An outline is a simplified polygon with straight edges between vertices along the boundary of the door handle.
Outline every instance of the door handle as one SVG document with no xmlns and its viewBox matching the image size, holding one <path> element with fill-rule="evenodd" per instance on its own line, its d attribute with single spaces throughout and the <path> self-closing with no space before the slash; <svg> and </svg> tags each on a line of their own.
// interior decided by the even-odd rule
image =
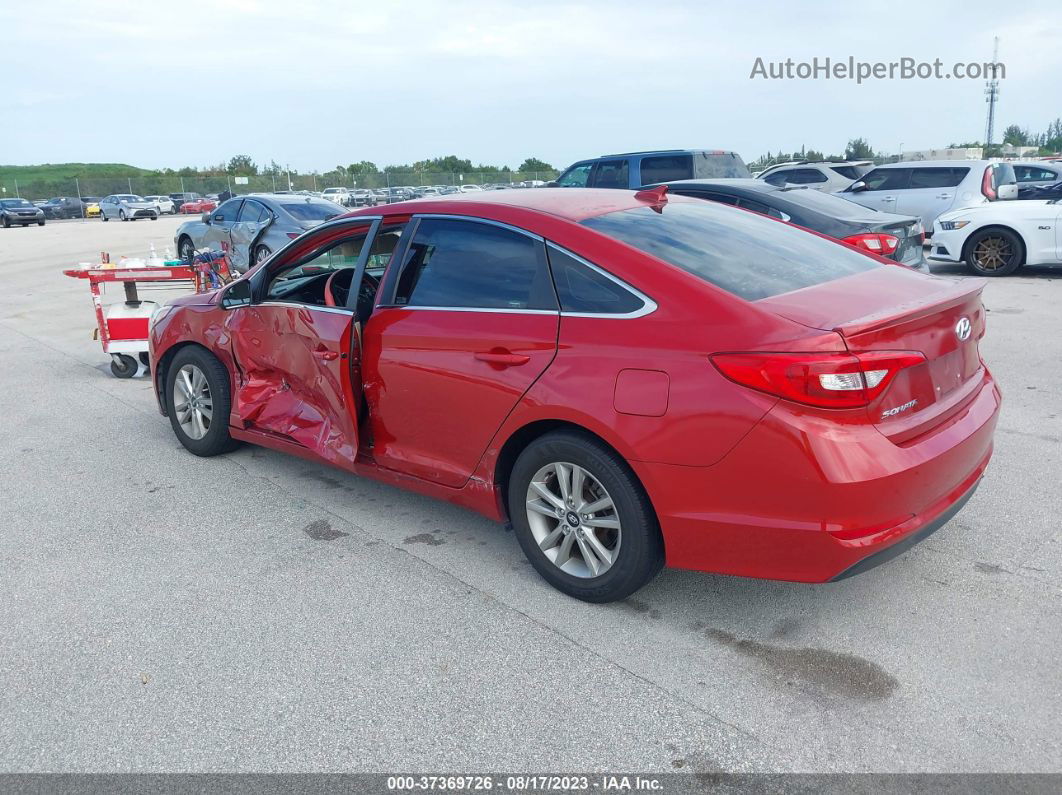
<svg viewBox="0 0 1062 795">
<path fill-rule="evenodd" d="M 473 355 L 475 359 L 492 364 L 504 366 L 517 366 L 525 364 L 530 361 L 530 357 L 526 355 L 509 353 L 510 352 L 478 352 Z"/>
<path fill-rule="evenodd" d="M 936 197 L 938 199 L 948 199 L 952 198 L 952 194 L 950 194 L 944 193 L 946 194 L 941 194 Z"/>
<path fill-rule="evenodd" d="M 339 358 L 339 354 L 333 351 L 327 350 L 318 350 L 313 352 L 314 357 L 327 361 L 333 361 Z"/>
</svg>

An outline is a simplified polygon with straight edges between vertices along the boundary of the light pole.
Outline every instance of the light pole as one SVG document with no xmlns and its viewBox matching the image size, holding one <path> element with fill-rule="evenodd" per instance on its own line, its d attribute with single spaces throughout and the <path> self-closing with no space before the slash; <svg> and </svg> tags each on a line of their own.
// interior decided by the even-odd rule
<svg viewBox="0 0 1062 795">
<path fill-rule="evenodd" d="M 903 142 L 901 142 L 899 146 L 899 148 L 897 158 L 897 162 L 901 162 L 902 160 Z"/>
</svg>

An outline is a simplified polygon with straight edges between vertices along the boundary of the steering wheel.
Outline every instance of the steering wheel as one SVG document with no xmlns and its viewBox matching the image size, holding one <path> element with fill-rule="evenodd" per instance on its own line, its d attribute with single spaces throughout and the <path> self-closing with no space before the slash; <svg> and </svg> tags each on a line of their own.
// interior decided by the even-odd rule
<svg viewBox="0 0 1062 795">
<path fill-rule="evenodd" d="M 335 270 L 326 281 L 323 290 L 325 305 L 329 307 L 346 307 L 351 284 L 356 268 L 349 267 Z"/>
</svg>

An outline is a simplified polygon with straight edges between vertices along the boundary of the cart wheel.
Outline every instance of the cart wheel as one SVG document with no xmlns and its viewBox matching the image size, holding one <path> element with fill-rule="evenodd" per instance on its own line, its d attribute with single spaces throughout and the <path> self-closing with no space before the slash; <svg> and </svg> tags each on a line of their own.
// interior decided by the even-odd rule
<svg viewBox="0 0 1062 795">
<path fill-rule="evenodd" d="M 140 361 L 145 367 L 150 369 L 150 361 L 148 352 L 142 352 L 138 354 L 138 356 Z"/>
<path fill-rule="evenodd" d="M 130 378 L 135 375 L 138 370 L 138 361 L 133 357 L 126 354 L 113 354 L 110 368 L 113 375 L 118 378 Z"/>
</svg>

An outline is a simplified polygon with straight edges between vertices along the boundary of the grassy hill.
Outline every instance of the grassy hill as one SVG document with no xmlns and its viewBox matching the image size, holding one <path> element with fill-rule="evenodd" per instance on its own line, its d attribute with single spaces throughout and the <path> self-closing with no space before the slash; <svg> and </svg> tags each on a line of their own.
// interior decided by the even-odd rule
<svg viewBox="0 0 1062 795">
<path fill-rule="evenodd" d="M 6 185 L 17 179 L 20 184 L 36 181 L 67 180 L 78 178 L 110 177 L 121 176 L 127 177 L 150 173 L 149 170 L 123 164 L 77 163 L 64 163 L 60 164 L 47 164 L 24 166 L 0 165 L 0 182 Z"/>
</svg>

